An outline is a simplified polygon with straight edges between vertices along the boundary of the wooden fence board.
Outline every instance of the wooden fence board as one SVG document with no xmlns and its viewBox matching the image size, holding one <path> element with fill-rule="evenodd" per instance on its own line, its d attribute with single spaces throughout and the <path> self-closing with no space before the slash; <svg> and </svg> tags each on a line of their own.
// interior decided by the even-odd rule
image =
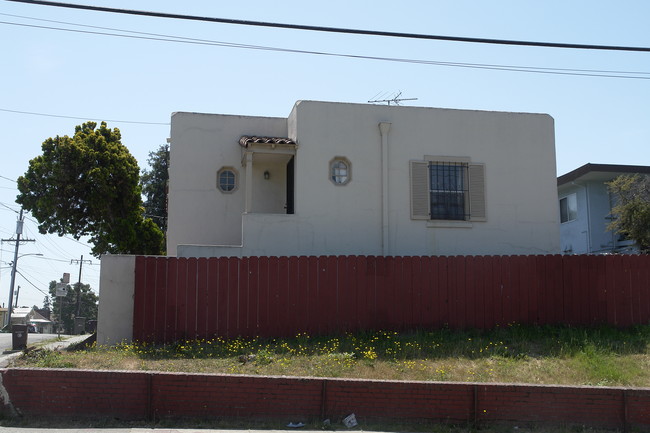
<svg viewBox="0 0 650 433">
<path fill-rule="evenodd" d="M 309 273 L 309 259 L 305 256 L 300 256 L 298 260 L 297 291 L 297 307 L 295 312 L 299 330 L 304 333 L 309 332 L 310 310 L 310 304 L 309 299 L 311 295 Z"/>
<path fill-rule="evenodd" d="M 167 261 L 167 289 L 165 306 L 166 312 L 166 328 L 164 334 L 164 342 L 175 341 L 179 340 L 180 338 L 178 326 L 178 289 L 177 291 L 178 278 L 177 273 L 179 261 L 173 258 L 169 258 Z"/>
<path fill-rule="evenodd" d="M 613 262 L 617 273 L 617 277 L 615 280 L 615 286 L 616 300 L 615 305 L 618 324 L 623 327 L 628 327 L 631 323 L 631 317 L 629 285 L 629 273 L 626 267 L 623 256 L 612 256 Z"/>
<path fill-rule="evenodd" d="M 269 299 L 269 321 L 268 326 L 269 334 L 279 336 L 281 335 L 280 317 L 281 315 L 281 300 L 279 275 L 280 259 L 277 257 L 270 257 L 268 264 L 268 277 Z"/>
<path fill-rule="evenodd" d="M 177 262 L 177 300 L 178 304 L 177 313 L 177 326 L 176 333 L 179 339 L 184 339 L 188 338 L 187 333 L 187 268 L 188 260 L 185 258 L 179 258 Z"/>
<path fill-rule="evenodd" d="M 366 330 L 371 328 L 371 311 L 373 307 L 371 303 L 371 297 L 369 292 L 370 288 L 369 283 L 371 279 L 368 274 L 368 262 L 369 258 L 365 256 L 358 256 L 355 275 L 356 299 L 355 298 L 356 308 L 354 326 L 356 330 Z"/>
<path fill-rule="evenodd" d="M 208 338 L 208 332 L 207 334 L 209 312 L 208 307 L 208 258 L 199 258 L 197 262 L 197 272 L 196 285 L 197 283 L 196 297 L 197 307 L 196 305 L 197 326 L 196 333 L 199 338 Z"/>
<path fill-rule="evenodd" d="M 646 323 L 650 322 L 650 282 L 649 278 L 650 270 L 650 265 L 644 260 L 644 256 L 635 256 L 633 257 L 635 272 L 634 279 L 638 285 L 639 291 L 640 314 L 639 321 L 641 323 Z"/>
<path fill-rule="evenodd" d="M 271 302 L 269 286 L 269 257 L 259 257 L 258 266 L 258 284 L 259 282 L 258 293 L 259 302 L 258 309 L 258 334 L 262 337 L 271 336 L 269 326 L 270 328 L 270 302 Z"/>
<path fill-rule="evenodd" d="M 496 309 L 495 305 L 498 300 L 498 293 L 496 289 L 495 280 L 493 270 L 493 265 L 494 259 L 491 257 L 483 257 L 483 279 L 484 317 L 484 326 L 489 329 L 496 326 Z"/>
<path fill-rule="evenodd" d="M 623 264 L 627 277 L 626 281 L 627 281 L 626 290 L 628 302 L 630 306 L 629 309 L 629 326 L 637 322 L 639 317 L 638 288 L 634 276 L 634 266 L 631 255 L 623 255 Z"/>
<path fill-rule="evenodd" d="M 259 306 L 260 308 L 259 289 L 260 285 L 259 278 L 259 263 L 260 259 L 257 257 L 249 257 L 248 264 L 248 287 L 247 308 L 246 327 L 245 336 L 254 337 L 259 335 Z"/>
<path fill-rule="evenodd" d="M 133 329 L 132 333 L 135 340 L 144 340 L 144 320 L 146 293 L 146 269 L 145 262 L 146 258 L 142 256 L 135 257 L 134 298 L 134 312 Z"/>
<path fill-rule="evenodd" d="M 346 260 L 342 260 L 338 257 L 336 257 L 337 274 L 336 287 L 337 302 L 336 303 L 336 326 L 335 331 L 338 333 L 350 331 L 349 319 L 350 321 L 350 303 L 351 293 L 349 269 L 352 265 L 353 256 L 349 256 Z"/>
<path fill-rule="evenodd" d="M 364 256 L 213 258 L 136 257 L 133 328 L 133 338 L 140 341 L 169 342 L 183 339 L 246 336 L 293 336 L 300 332 L 324 334 L 365 329 L 404 329 L 441 327 L 486 329 L 511 323 L 627 326 L 647 323 L 650 319 L 650 256 L 550 256 L 386 257 Z"/>
<path fill-rule="evenodd" d="M 164 258 L 155 258 L 154 292 L 154 299 L 152 300 L 153 308 L 153 314 L 152 316 L 154 341 L 164 341 L 165 337 L 164 333 L 166 328 L 166 310 L 165 306 L 167 294 L 167 285 L 168 281 L 167 274 L 167 260 Z"/>
<path fill-rule="evenodd" d="M 218 288 L 217 303 L 218 301 L 217 309 L 218 315 L 217 313 L 218 332 L 220 336 L 228 336 L 228 317 L 229 313 L 228 302 L 228 295 L 230 283 L 228 269 L 229 264 L 227 259 L 219 259 L 218 266 Z"/>
<path fill-rule="evenodd" d="M 246 329 L 246 325 L 248 310 L 248 299 L 249 295 L 248 278 L 248 267 L 250 258 L 246 257 L 237 259 L 237 282 L 238 280 L 237 288 L 236 301 L 237 309 L 236 320 L 234 324 L 235 328 L 234 335 L 239 336 L 247 336 Z"/>
<path fill-rule="evenodd" d="M 596 300 L 595 316 L 593 320 L 595 324 L 603 324 L 607 323 L 607 294 L 606 261 L 606 256 L 598 256 L 590 260 L 590 270 L 595 276 L 595 285 L 596 295 L 593 296 Z"/>
<path fill-rule="evenodd" d="M 219 308 L 218 300 L 219 290 L 219 260 L 215 258 L 210 258 L 207 262 L 207 277 L 206 281 L 207 289 L 207 295 L 206 308 L 207 310 L 206 337 L 209 338 L 219 335 L 219 324 L 218 320 Z"/>
</svg>

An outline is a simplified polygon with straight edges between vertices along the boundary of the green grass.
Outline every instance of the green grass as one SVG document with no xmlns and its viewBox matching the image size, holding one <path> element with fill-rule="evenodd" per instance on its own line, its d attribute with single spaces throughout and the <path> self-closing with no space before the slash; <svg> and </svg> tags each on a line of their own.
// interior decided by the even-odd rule
<svg viewBox="0 0 650 433">
<path fill-rule="evenodd" d="M 45 350 L 35 350 L 18 358 L 13 365 L 54 368 L 122 369 L 211 373 L 285 375 L 406 380 L 496 382 L 609 386 L 650 387 L 650 326 L 640 326 L 623 330 L 608 327 L 578 328 L 551 326 L 539 327 L 513 325 L 488 331 L 454 331 L 447 329 L 401 333 L 390 331 L 368 332 L 335 336 L 314 336 L 300 334 L 292 338 L 276 339 L 243 338 L 181 341 L 165 345 L 129 343 L 111 347 L 94 347 L 74 352 L 56 352 Z"/>
</svg>

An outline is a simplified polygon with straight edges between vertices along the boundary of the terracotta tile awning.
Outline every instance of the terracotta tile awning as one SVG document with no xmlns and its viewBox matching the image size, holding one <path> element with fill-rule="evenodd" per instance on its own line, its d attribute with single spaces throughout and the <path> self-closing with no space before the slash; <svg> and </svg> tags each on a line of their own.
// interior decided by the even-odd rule
<svg viewBox="0 0 650 433">
<path fill-rule="evenodd" d="M 273 144 L 296 145 L 295 141 L 289 138 L 271 137 L 244 136 L 243 136 L 239 139 L 239 144 L 244 147 L 247 147 L 251 144 Z"/>
</svg>

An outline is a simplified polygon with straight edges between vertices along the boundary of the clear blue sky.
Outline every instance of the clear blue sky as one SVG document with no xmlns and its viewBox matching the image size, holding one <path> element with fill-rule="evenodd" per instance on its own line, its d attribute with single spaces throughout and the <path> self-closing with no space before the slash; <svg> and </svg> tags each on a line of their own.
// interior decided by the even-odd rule
<svg viewBox="0 0 650 433">
<path fill-rule="evenodd" d="M 295 101 L 303 99 L 364 103 L 373 97 L 401 92 L 404 98 L 419 98 L 404 105 L 503 111 L 549 113 L 555 120 L 558 176 L 589 162 L 650 165 L 650 53 L 640 53 L 483 45 L 285 30 L 111 14 L 0 1 L 0 109 L 76 117 L 72 119 L 0 112 L 0 237 L 11 238 L 16 220 L 15 189 L 14 179 L 25 172 L 29 159 L 39 155 L 41 142 L 52 135 L 72 135 L 74 126 L 90 119 L 161 123 L 154 125 L 108 122 L 122 131 L 123 141 L 144 168 L 148 153 L 166 142 L 171 112 L 181 111 L 287 117 Z M 589 44 L 650 47 L 650 2 L 643 0 L 614 2 L 601 0 L 493 1 L 338 1 L 260 1 L 68 0 L 80 4 L 236 19 L 467 37 Z M 94 264 L 84 267 L 83 281 L 98 289 L 99 261 L 91 256 L 87 247 L 68 239 L 39 235 L 34 220 L 27 220 L 25 234 L 37 242 L 20 247 L 23 254 L 43 253 L 19 260 L 19 270 L 28 278 L 18 277 L 21 305 L 41 305 L 48 282 L 69 271 L 76 281 L 78 266 L 69 260 L 90 257 Z M 28 27 L 24 25 L 119 33 L 75 25 L 93 26 L 223 42 L 332 53 L 446 62 L 587 70 L 626 71 L 647 79 L 628 79 L 529 73 L 381 61 L 136 39 Z M 7 302 L 13 245 L 4 243 L 0 259 L 0 304 Z"/>
</svg>

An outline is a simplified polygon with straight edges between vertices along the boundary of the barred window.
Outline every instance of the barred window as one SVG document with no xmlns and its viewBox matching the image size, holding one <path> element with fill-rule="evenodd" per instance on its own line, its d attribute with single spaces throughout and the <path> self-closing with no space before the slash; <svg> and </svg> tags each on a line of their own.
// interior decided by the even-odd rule
<svg viewBox="0 0 650 433">
<path fill-rule="evenodd" d="M 411 218 L 417 220 L 447 220 L 470 221 L 486 221 L 485 176 L 485 165 L 480 163 L 472 163 L 468 157 L 443 157 L 425 156 L 424 160 L 410 160 L 410 192 Z"/>
<path fill-rule="evenodd" d="M 467 172 L 468 164 L 462 163 L 429 163 L 430 207 L 430 218 L 434 220 L 466 220 L 469 215 L 467 211 L 467 197 L 468 189 Z"/>
</svg>

